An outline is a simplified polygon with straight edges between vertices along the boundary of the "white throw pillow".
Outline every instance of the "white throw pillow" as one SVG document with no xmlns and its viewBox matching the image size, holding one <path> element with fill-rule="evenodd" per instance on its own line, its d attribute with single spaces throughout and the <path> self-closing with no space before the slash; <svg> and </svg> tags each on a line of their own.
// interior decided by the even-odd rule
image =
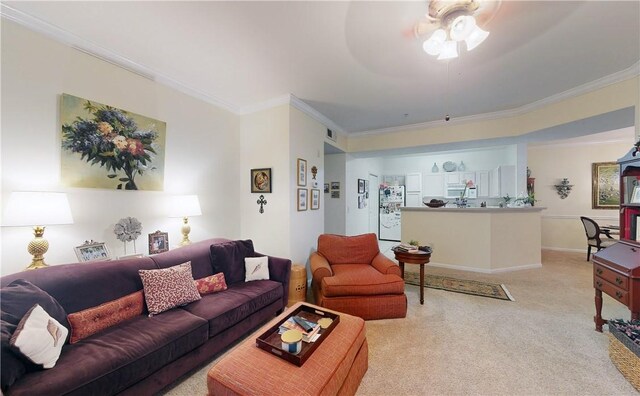
<svg viewBox="0 0 640 396">
<path fill-rule="evenodd" d="M 46 369 L 54 367 L 60 355 L 68 333 L 68 329 L 63 326 L 55 319 L 50 316 L 39 304 L 35 304 L 25 315 L 19 323 L 17 328 L 11 338 L 10 344 L 16 348 L 29 360 L 36 364 L 40 364 Z"/>
<path fill-rule="evenodd" d="M 264 256 L 262 257 L 245 257 L 245 267 L 246 273 L 245 278 L 245 282 L 253 281 L 258 280 L 269 280 L 268 256 Z"/>
</svg>

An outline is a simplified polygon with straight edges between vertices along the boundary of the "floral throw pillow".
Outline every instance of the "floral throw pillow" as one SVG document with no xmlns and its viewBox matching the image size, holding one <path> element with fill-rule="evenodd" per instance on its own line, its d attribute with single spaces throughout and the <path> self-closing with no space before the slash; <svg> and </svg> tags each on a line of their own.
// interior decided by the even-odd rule
<svg viewBox="0 0 640 396">
<path fill-rule="evenodd" d="M 150 316 L 161 313 L 177 306 L 185 305 L 191 302 L 196 301 L 201 299 L 193 278 L 190 261 L 185 263 L 164 269 L 152 270 L 139 270 L 144 290 L 145 299 Z"/>
<path fill-rule="evenodd" d="M 221 272 L 204 278 L 199 279 L 195 281 L 198 292 L 202 295 L 204 295 L 226 290 L 227 289 L 227 285 L 225 280 L 224 273 Z"/>
</svg>

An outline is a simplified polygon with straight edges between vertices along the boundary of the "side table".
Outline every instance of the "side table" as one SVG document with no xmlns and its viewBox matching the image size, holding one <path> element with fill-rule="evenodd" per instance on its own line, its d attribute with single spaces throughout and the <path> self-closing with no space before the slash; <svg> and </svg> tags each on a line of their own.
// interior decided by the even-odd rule
<svg viewBox="0 0 640 396">
<path fill-rule="evenodd" d="M 431 253 L 421 251 L 415 252 L 406 252 L 393 249 L 395 257 L 399 264 L 401 271 L 401 276 L 404 280 L 404 263 L 413 264 L 420 264 L 420 304 L 423 305 L 424 303 L 424 265 L 430 261 Z"/>
</svg>

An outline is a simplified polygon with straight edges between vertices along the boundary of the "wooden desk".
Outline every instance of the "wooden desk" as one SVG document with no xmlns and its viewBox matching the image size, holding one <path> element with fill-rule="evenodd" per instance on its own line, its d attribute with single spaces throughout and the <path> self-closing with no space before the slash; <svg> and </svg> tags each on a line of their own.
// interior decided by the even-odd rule
<svg viewBox="0 0 640 396">
<path fill-rule="evenodd" d="M 394 250 L 395 259 L 399 262 L 399 264 L 401 271 L 401 276 L 404 280 L 404 263 L 413 264 L 420 264 L 420 304 L 423 305 L 424 303 L 424 265 L 430 261 L 431 253 L 420 251 L 413 253 L 405 252 Z"/>
<path fill-rule="evenodd" d="M 628 307 L 631 312 L 631 319 L 640 319 L 640 248 L 634 244 L 622 241 L 593 254 L 595 299 L 596 314 L 594 320 L 597 331 L 602 332 L 602 325 L 608 322 L 601 317 L 602 303 L 602 291 Z"/>
</svg>

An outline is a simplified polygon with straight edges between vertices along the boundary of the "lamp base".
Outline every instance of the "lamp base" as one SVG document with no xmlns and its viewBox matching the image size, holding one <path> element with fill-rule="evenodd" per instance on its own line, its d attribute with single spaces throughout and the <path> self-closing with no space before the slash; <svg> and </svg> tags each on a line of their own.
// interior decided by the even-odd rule
<svg viewBox="0 0 640 396">
<path fill-rule="evenodd" d="M 192 243 L 189 239 L 189 234 L 191 230 L 191 228 L 189 224 L 188 223 L 188 217 L 184 217 L 183 220 L 183 224 L 181 228 L 182 236 L 182 240 L 179 244 L 179 246 L 184 246 L 188 245 Z"/>
<path fill-rule="evenodd" d="M 34 235 L 34 239 L 29 242 L 27 249 L 28 252 L 33 256 L 31 264 L 26 268 L 27 270 L 43 268 L 48 266 L 44 261 L 44 255 L 48 250 L 49 246 L 49 242 L 43 237 L 45 226 L 33 226 Z"/>
</svg>

